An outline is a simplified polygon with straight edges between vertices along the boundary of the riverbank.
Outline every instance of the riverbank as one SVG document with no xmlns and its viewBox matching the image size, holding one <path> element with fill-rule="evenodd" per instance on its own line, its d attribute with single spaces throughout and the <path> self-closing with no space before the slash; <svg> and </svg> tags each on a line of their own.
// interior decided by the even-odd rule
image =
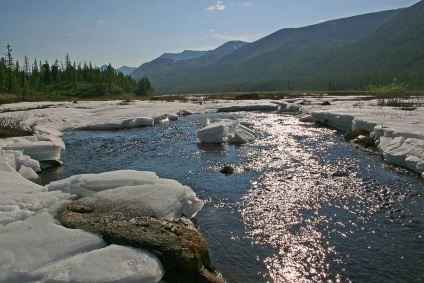
<svg viewBox="0 0 424 283">
<path fill-rule="evenodd" d="M 1 228 L 9 238 L 3 243 L 8 243 L 7 251 L 0 260 L 1 270 L 13 270 L 21 259 L 27 256 L 24 250 L 31 250 L 33 246 L 41 246 L 46 245 L 53 240 L 46 236 L 44 242 L 36 242 L 35 236 L 45 236 L 40 230 L 41 226 L 49 228 L 43 231 L 50 234 L 58 234 L 62 231 L 66 231 L 67 238 L 56 238 L 57 246 L 51 245 L 54 249 L 61 251 L 60 255 L 56 254 L 49 258 L 56 258 L 60 256 L 68 256 L 78 252 L 99 250 L 105 248 L 105 244 L 89 233 L 78 235 L 79 239 L 85 239 L 83 243 L 69 244 L 70 230 L 56 224 L 52 216 L 56 213 L 57 206 L 69 200 L 70 194 L 59 192 L 49 192 L 43 187 L 34 184 L 24 179 L 9 166 L 2 164 L 0 168 L 0 183 L 3 197 L 0 205 L 3 219 L 9 217 L 9 221 L 2 222 Z M 125 120 L 144 117 L 149 118 L 159 117 L 165 120 L 165 114 L 175 114 L 181 111 L 196 113 L 216 112 L 219 108 L 234 105 L 240 106 L 261 104 L 266 108 L 271 104 L 276 104 L 271 101 L 252 101 L 208 103 L 206 104 L 154 102 L 137 102 L 127 105 L 120 105 L 116 102 L 101 102 L 59 103 L 49 108 L 32 110 L 27 112 L 29 122 L 37 122 L 37 136 L 50 139 L 64 147 L 60 137 L 64 129 L 84 127 L 91 125 L 120 125 Z M 397 139 L 397 143 L 389 145 L 398 149 L 409 139 L 424 140 L 422 124 L 423 120 L 423 113 L 422 109 L 409 112 L 395 109 L 380 108 L 373 105 L 371 101 L 363 101 L 325 97 L 329 104 L 323 105 L 323 100 L 317 100 L 277 101 L 281 105 L 288 104 L 279 111 L 285 112 L 285 108 L 301 110 L 303 114 L 311 114 L 312 119 L 343 130 L 363 127 L 380 136 L 379 140 L 383 137 Z M 9 272 L 0 279 L 17 278 L 23 279 L 26 275 L 17 273 L 13 274 Z M 122 251 L 123 262 L 129 259 L 124 254 L 135 256 L 129 251 Z M 409 150 L 405 155 L 405 161 L 411 152 L 420 151 L 419 145 L 415 150 Z M 38 269 L 43 265 L 48 265 L 46 261 L 36 263 Z M 7 112 L 0 115 L 14 115 L 20 112 Z M 4 106 L 7 107 L 23 107 L 21 104 Z M 35 262 L 25 261 L 25 265 L 32 266 Z M 17 241 L 15 232 L 20 232 L 21 236 Z M 28 243 L 23 247 L 18 247 L 21 242 Z M 30 228 L 33 232 L 21 232 Z M 79 230 L 71 230 L 75 233 L 83 232 Z M 380 132 L 378 126 L 383 122 Z M 420 164 L 418 155 L 416 164 Z M 98 275 L 102 271 L 97 267 Z M 255 106 L 254 110 L 262 110 Z M 33 107 L 26 104 L 24 107 Z M 90 267 L 96 269 L 96 265 Z M 67 249 L 62 248 L 67 245 Z"/>
</svg>

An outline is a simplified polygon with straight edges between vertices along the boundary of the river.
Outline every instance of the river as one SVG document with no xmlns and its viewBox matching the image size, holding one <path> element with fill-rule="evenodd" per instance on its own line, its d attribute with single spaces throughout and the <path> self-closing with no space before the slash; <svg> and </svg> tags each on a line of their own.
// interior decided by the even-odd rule
<svg viewBox="0 0 424 283">
<path fill-rule="evenodd" d="M 66 149 L 62 154 L 63 167 L 43 175 L 43 183 L 83 173 L 98 173 L 112 170 L 129 169 L 153 171 L 163 178 L 171 178 L 191 187 L 204 202 L 205 206 L 196 217 L 202 233 L 206 238 L 214 264 L 228 282 L 422 282 L 424 277 L 424 183 L 417 175 L 385 164 L 378 156 L 356 149 L 334 130 L 300 122 L 293 116 L 265 113 L 238 113 L 237 118 L 255 123 L 258 138 L 254 143 L 243 145 L 221 145 L 199 144 L 196 138 L 196 131 L 205 120 L 205 115 L 194 115 L 172 122 L 152 127 L 118 131 L 67 131 L 64 136 Z M 218 172 L 226 164 L 235 168 L 234 174 L 227 176 Z M 225 114 L 209 114 L 210 118 L 225 117 Z"/>
</svg>

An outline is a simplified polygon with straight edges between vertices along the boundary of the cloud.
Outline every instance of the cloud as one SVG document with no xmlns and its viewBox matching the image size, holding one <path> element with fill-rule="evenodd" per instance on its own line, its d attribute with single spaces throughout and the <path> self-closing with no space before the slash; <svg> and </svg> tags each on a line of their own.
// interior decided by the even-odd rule
<svg viewBox="0 0 424 283">
<path fill-rule="evenodd" d="M 225 8 L 225 6 L 222 0 L 217 0 L 215 5 L 212 5 L 207 8 L 207 10 L 224 10 Z"/>
</svg>

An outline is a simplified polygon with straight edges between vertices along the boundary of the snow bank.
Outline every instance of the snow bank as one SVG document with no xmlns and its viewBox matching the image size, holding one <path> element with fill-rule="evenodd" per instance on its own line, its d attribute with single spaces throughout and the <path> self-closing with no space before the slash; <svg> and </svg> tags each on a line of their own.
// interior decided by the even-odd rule
<svg viewBox="0 0 424 283">
<path fill-rule="evenodd" d="M 23 178 L 5 159 L 15 154 L 3 152 L 0 158 L 0 282 L 26 282 L 30 281 L 45 282 L 149 282 L 159 282 L 163 275 L 163 269 L 156 256 L 144 251 L 126 247 L 112 246 L 106 247 L 106 243 L 98 236 L 76 229 L 68 229 L 58 224 L 53 217 L 60 206 L 72 198 L 71 194 L 60 191 L 73 192 L 75 187 L 91 192 L 100 191 L 97 195 L 92 196 L 95 202 L 112 202 L 119 206 L 125 202 L 125 206 L 138 212 L 144 211 L 148 214 L 153 213 L 157 218 L 174 219 L 182 216 L 193 217 L 203 205 L 191 189 L 173 180 L 161 179 L 153 172 L 139 172 L 131 170 L 75 176 L 44 187 L 35 184 Z M 49 188 L 56 191 L 48 191 Z"/>
<path fill-rule="evenodd" d="M 162 278 L 164 272 L 158 259 L 149 252 L 132 248 L 113 245 L 87 253 L 83 253 L 45 266 L 30 273 L 36 278 L 42 278 L 43 281 L 70 282 L 135 282 L 156 283 Z"/>
<path fill-rule="evenodd" d="M 74 194 L 90 195 L 90 201 L 103 203 L 107 202 L 118 207 L 124 205 L 128 211 L 137 211 L 140 213 L 153 218 L 177 219 L 183 216 L 190 218 L 194 217 L 199 210 L 203 207 L 203 202 L 197 198 L 195 193 L 189 187 L 185 186 L 174 180 L 159 178 L 155 173 L 130 170 L 122 170 L 97 174 L 86 174 L 78 175 L 62 180 L 53 182 L 45 187 L 49 191 L 56 191 L 58 190 Z M 91 195 L 95 192 L 99 192 L 93 195 Z"/>
<path fill-rule="evenodd" d="M 389 107 L 376 107 L 376 101 L 370 101 L 366 104 L 362 101 L 358 100 L 354 101 L 350 99 L 340 100 L 333 99 L 331 105 L 324 109 L 320 106 L 311 106 L 308 108 L 303 107 L 303 117 L 302 121 L 309 121 L 314 120 L 338 129 L 343 131 L 356 130 L 364 130 L 370 133 L 370 136 L 375 139 L 379 152 L 389 164 L 393 164 L 407 168 L 424 176 L 424 110 L 422 107 L 412 111 L 406 111 Z M 316 104 L 312 98 L 310 104 Z M 310 117 L 304 115 L 310 113 Z"/>
<path fill-rule="evenodd" d="M 111 122 L 92 124 L 80 127 L 79 129 L 88 130 L 110 130 L 125 129 L 138 127 L 149 126 L 153 126 L 154 124 L 154 119 L 150 117 L 140 117 L 138 118 L 126 119 L 119 123 L 115 123 Z"/>
<path fill-rule="evenodd" d="M 123 247 L 111 246 L 106 248 L 106 244 L 100 237 L 78 229 L 68 229 L 56 224 L 52 216 L 46 212 L 41 212 L 25 220 L 14 222 L 0 228 L 0 243 L 2 251 L 0 255 L 0 282 L 27 282 L 31 281 L 44 282 L 111 282 L 136 282 L 140 280 L 149 279 L 145 282 L 158 282 L 164 273 L 156 256 L 145 252 Z"/>
<path fill-rule="evenodd" d="M 247 143 L 255 140 L 256 139 L 254 131 L 250 129 L 244 125 L 250 125 L 250 123 L 244 123 L 237 120 L 231 119 L 222 119 L 212 123 L 207 122 L 205 127 L 197 131 L 197 135 L 198 139 L 202 142 L 215 143 Z"/>
</svg>

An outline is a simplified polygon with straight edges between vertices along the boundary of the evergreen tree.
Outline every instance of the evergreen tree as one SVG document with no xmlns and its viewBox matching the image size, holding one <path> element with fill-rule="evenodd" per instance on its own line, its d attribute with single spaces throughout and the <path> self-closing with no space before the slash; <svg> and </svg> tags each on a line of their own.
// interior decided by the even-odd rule
<svg viewBox="0 0 424 283">
<path fill-rule="evenodd" d="M 147 76 L 143 76 L 142 78 L 138 80 L 137 85 L 137 87 L 135 93 L 138 96 L 146 96 L 150 95 L 154 93 L 154 90 Z"/>
<path fill-rule="evenodd" d="M 51 69 L 51 73 L 52 79 L 54 83 L 59 83 L 60 81 L 60 73 L 59 66 L 59 62 L 56 58 L 54 65 L 52 65 Z"/>
<path fill-rule="evenodd" d="M 2 56 L 0 59 L 0 92 L 4 91 L 5 87 L 6 79 L 6 67 L 5 60 Z"/>
<path fill-rule="evenodd" d="M 50 66 L 47 60 L 46 60 L 44 64 L 42 65 L 41 69 L 43 81 L 44 85 L 47 85 L 51 83 L 52 79 Z"/>
<path fill-rule="evenodd" d="M 6 90 L 10 92 L 12 92 L 14 88 L 14 71 L 13 73 L 14 66 L 12 54 L 12 50 L 13 51 L 9 43 L 5 46 L 8 52 L 5 54 L 6 74 L 7 74 L 6 79 Z"/>
</svg>

